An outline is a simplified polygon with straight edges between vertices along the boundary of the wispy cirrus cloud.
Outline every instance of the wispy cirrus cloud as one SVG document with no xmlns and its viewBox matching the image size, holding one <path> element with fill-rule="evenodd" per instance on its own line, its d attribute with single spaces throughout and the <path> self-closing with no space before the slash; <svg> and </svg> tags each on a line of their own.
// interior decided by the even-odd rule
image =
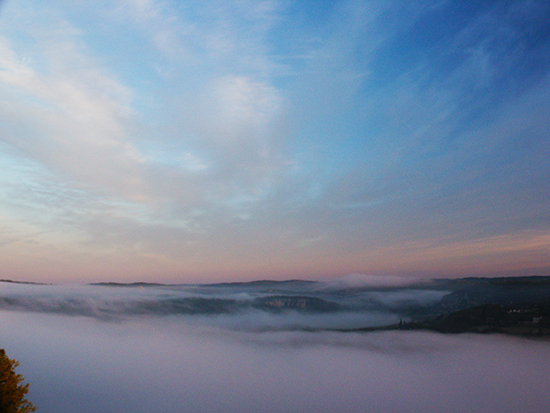
<svg viewBox="0 0 550 413">
<path fill-rule="evenodd" d="M 0 126 L 5 180 L 0 213 L 38 229 L 51 228 L 56 221 L 72 237 L 83 255 L 110 257 L 105 261 L 116 262 L 119 254 L 144 260 L 154 256 L 175 272 L 214 273 L 219 266 L 225 274 L 264 274 L 368 272 L 368 268 L 397 272 L 396 266 L 372 264 L 370 251 L 402 251 L 412 244 L 425 245 L 430 239 L 471 242 L 547 230 L 545 158 L 549 150 L 545 109 L 550 98 L 548 52 L 550 41 L 544 22 L 550 11 L 543 2 L 483 2 L 473 5 L 456 2 L 383 2 L 348 1 L 334 5 L 279 1 L 192 2 L 122 1 L 96 4 L 62 2 L 56 5 L 6 2 L 1 18 L 6 20 L 0 41 Z M 8 164 L 30 165 L 22 174 Z"/>
<path fill-rule="evenodd" d="M 8 41 L 4 40 L 0 44 L 2 56 L 0 78 L 5 93 L 2 100 L 4 125 L 3 141 L 10 144 L 39 162 L 60 173 L 65 174 L 71 179 L 129 195 L 133 192 L 131 188 L 140 185 L 138 167 L 142 158 L 128 138 L 126 127 L 130 112 L 129 104 L 130 92 L 79 50 L 77 41 L 71 34 L 69 41 L 63 36 L 62 42 L 50 41 L 41 47 L 44 51 L 40 57 L 45 60 L 46 68 L 41 70 L 33 67 L 24 57 L 18 55 Z"/>
</svg>

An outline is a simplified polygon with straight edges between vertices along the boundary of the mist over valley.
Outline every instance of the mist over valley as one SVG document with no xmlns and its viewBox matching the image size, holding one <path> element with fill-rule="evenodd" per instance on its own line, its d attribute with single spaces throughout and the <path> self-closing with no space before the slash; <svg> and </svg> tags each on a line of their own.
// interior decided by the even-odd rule
<svg viewBox="0 0 550 413">
<path fill-rule="evenodd" d="M 414 324 L 449 317 L 485 305 L 542 308 L 548 301 L 549 277 L 526 277 L 513 279 L 469 279 L 421 281 L 399 285 L 339 282 L 273 281 L 194 285 L 131 284 L 53 285 L 0 282 L 0 341 L 9 354 L 21 362 L 19 370 L 30 384 L 29 399 L 43 412 L 170 412 L 274 412 L 278 411 L 327 412 L 376 412 L 471 411 L 492 413 L 537 412 L 550 404 L 550 374 L 544 362 L 548 353 L 548 341 L 500 334 L 443 334 L 429 331 L 428 323 L 415 330 Z M 541 331 L 547 318 L 538 316 Z"/>
</svg>

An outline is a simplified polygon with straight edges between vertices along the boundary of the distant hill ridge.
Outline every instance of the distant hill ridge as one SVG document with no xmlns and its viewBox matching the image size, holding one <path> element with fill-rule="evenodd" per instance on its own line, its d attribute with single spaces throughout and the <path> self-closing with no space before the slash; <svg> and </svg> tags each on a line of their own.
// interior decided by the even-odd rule
<svg viewBox="0 0 550 413">
<path fill-rule="evenodd" d="M 287 285 L 291 284 L 298 285 L 309 285 L 318 283 L 318 281 L 302 280 L 292 279 L 290 280 L 283 280 L 279 281 L 275 280 L 260 280 L 245 282 L 229 282 L 205 284 L 189 284 L 185 283 L 179 284 L 170 284 L 146 282 L 133 282 L 129 283 L 111 282 L 105 282 L 91 283 L 88 285 L 122 287 L 143 287 L 166 286 L 188 286 L 213 287 L 247 286 L 264 286 L 273 284 L 280 285 Z"/>
<path fill-rule="evenodd" d="M 208 284 L 168 284 L 144 282 L 121 283 L 117 282 L 94 283 L 89 285 L 106 287 L 103 294 L 97 294 L 97 290 L 90 288 L 88 298 L 85 285 L 78 290 L 32 287 L 28 289 L 39 291 L 27 295 L 24 288 L 3 288 L 0 297 L 0 310 L 27 311 L 93 317 L 101 319 L 113 319 L 130 316 L 205 315 L 240 315 L 258 312 L 283 315 L 296 313 L 309 314 L 353 314 L 357 320 L 365 315 L 365 327 L 359 327 L 357 331 L 372 331 L 378 329 L 423 329 L 444 332 L 492 332 L 550 337 L 550 275 L 483 278 L 476 277 L 424 280 L 412 285 L 387 286 L 359 285 L 348 286 L 344 283 L 322 282 L 295 279 L 281 281 L 265 280 Z M 378 327 L 368 326 L 371 314 L 377 314 L 386 318 L 385 325 Z M 35 285 L 40 283 L 0 280 L 6 283 Z M 115 292 L 108 287 L 129 289 Z M 136 288 L 151 289 L 139 293 Z M 305 326 L 310 330 L 315 327 Z"/>
<path fill-rule="evenodd" d="M 94 286 L 129 287 L 148 287 L 165 286 L 169 287 L 180 286 L 219 287 L 243 286 L 244 287 L 259 287 L 271 285 L 307 285 L 322 284 L 323 282 L 318 281 L 294 279 L 288 280 L 259 280 L 239 282 L 226 282 L 205 284 L 203 283 L 177 283 L 137 282 L 96 282 L 87 284 Z M 550 275 L 532 275 L 528 276 L 490 277 L 439 278 L 422 280 L 426 282 L 431 281 L 441 285 L 446 285 L 475 284 L 484 283 L 496 285 L 519 285 L 538 284 L 536 285 L 550 284 Z M 0 282 L 16 284 L 39 285 L 53 285 L 52 283 L 48 283 L 24 281 L 20 281 L 8 279 L 0 279 Z M 384 288 L 400 289 L 408 286 L 384 286 Z M 378 288 L 375 286 L 359 286 L 355 288 Z M 408 287 L 414 287 L 414 285 L 409 285 Z"/>
<path fill-rule="evenodd" d="M 10 283 L 17 284 L 36 285 L 51 285 L 53 284 L 46 283 L 32 282 L 20 281 L 16 281 L 8 279 L 0 279 L 0 282 Z"/>
</svg>

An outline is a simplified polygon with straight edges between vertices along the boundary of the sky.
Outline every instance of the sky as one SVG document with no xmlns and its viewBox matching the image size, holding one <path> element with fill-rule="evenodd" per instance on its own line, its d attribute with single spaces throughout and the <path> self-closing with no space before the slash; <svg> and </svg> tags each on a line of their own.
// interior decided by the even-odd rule
<svg viewBox="0 0 550 413">
<path fill-rule="evenodd" d="M 171 0 L 19 0 L 0 1 L 0 279 L 64 283 L 95 281 L 193 283 L 266 279 L 326 279 L 356 274 L 371 276 L 438 277 L 550 274 L 550 3 L 544 0 L 518 1 L 390 0 L 386 1 L 236 0 L 181 1 Z"/>
</svg>

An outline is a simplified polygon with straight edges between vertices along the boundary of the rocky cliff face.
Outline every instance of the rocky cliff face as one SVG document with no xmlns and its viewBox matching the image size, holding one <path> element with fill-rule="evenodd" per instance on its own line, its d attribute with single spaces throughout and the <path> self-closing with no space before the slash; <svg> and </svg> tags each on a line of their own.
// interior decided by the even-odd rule
<svg viewBox="0 0 550 413">
<path fill-rule="evenodd" d="M 276 296 L 264 297 L 256 299 L 253 305 L 254 308 L 271 311 L 293 310 L 309 312 L 329 312 L 338 311 L 342 309 L 339 304 L 316 297 L 302 296 L 284 296 L 280 295 Z"/>
</svg>

